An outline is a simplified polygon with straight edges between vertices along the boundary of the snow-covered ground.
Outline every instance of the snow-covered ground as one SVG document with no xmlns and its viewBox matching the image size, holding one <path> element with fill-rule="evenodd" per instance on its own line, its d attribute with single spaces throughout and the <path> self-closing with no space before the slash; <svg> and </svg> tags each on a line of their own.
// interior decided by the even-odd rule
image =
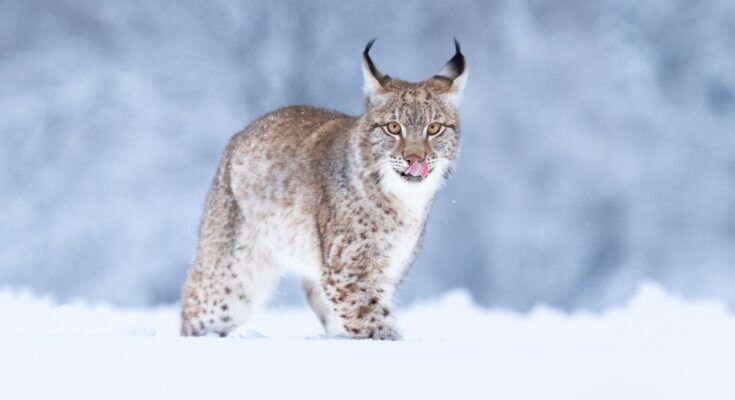
<svg viewBox="0 0 735 400">
<path fill-rule="evenodd" d="M 264 310 L 232 338 L 177 338 L 178 318 L 176 306 L 148 309 L 123 309 L 80 302 L 62 305 L 15 290 L 0 291 L 0 399 L 214 399 L 218 398 L 483 399 L 735 399 L 735 316 L 717 301 L 685 301 L 664 292 L 657 284 L 645 283 L 627 305 L 600 314 L 582 313 L 567 314 L 542 306 L 525 315 L 476 307 L 465 292 L 455 291 L 440 298 L 401 309 L 397 314 L 405 342 L 324 340 L 316 318 L 305 308 Z"/>
</svg>

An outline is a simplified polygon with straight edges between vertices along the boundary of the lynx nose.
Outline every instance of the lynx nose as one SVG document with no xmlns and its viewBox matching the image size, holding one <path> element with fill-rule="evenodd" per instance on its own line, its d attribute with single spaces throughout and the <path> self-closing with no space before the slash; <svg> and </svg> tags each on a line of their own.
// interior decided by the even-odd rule
<svg viewBox="0 0 735 400">
<path fill-rule="evenodd" d="M 409 165 L 413 164 L 414 162 L 423 161 L 424 159 L 424 158 L 417 155 L 404 155 L 404 159 L 409 163 Z"/>
</svg>

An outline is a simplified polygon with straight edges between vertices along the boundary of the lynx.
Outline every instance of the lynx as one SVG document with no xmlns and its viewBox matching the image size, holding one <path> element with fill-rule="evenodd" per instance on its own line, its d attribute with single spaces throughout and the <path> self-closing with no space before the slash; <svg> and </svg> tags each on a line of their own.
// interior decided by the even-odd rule
<svg viewBox="0 0 735 400">
<path fill-rule="evenodd" d="M 213 333 L 225 336 L 245 321 L 267 298 L 283 269 L 300 275 L 308 302 L 330 337 L 393 340 L 400 339 L 392 310 L 393 295 L 416 256 L 434 194 L 449 175 L 457 156 L 460 137 L 458 105 L 467 77 L 466 62 L 455 39 L 455 55 L 436 76 L 414 84 L 379 72 L 368 54 L 375 40 L 368 42 L 362 56 L 365 110 L 359 118 L 305 105 L 282 108 L 256 120 L 229 140 L 208 194 L 199 231 L 198 249 L 183 290 L 181 335 L 194 336 Z"/>
</svg>

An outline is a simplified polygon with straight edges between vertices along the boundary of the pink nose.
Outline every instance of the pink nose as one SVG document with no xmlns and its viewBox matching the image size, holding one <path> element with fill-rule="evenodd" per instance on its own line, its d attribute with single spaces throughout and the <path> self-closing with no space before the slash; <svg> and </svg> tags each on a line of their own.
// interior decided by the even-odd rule
<svg viewBox="0 0 735 400">
<path fill-rule="evenodd" d="M 410 164 L 408 165 L 415 163 L 413 162 L 423 161 L 423 158 L 421 158 L 418 156 L 411 155 L 409 156 L 405 156 L 404 159 Z"/>
</svg>

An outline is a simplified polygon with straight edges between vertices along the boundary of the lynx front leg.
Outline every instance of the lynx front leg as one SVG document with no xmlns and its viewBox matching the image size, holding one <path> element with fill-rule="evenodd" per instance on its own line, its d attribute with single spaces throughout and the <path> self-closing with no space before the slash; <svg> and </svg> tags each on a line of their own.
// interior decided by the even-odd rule
<svg viewBox="0 0 735 400">
<path fill-rule="evenodd" d="M 322 287 L 337 323 L 350 337 L 358 339 L 399 340 L 400 336 L 396 329 L 391 308 L 392 295 L 393 289 L 387 290 L 390 284 L 382 275 L 379 269 L 372 266 L 346 266 L 329 269 L 322 281 Z"/>
<path fill-rule="evenodd" d="M 318 280 L 314 280 L 305 278 L 302 283 L 309 304 L 323 326 L 327 337 L 334 337 L 347 336 L 346 331 L 336 316 L 336 313 L 327 297 Z"/>
</svg>

